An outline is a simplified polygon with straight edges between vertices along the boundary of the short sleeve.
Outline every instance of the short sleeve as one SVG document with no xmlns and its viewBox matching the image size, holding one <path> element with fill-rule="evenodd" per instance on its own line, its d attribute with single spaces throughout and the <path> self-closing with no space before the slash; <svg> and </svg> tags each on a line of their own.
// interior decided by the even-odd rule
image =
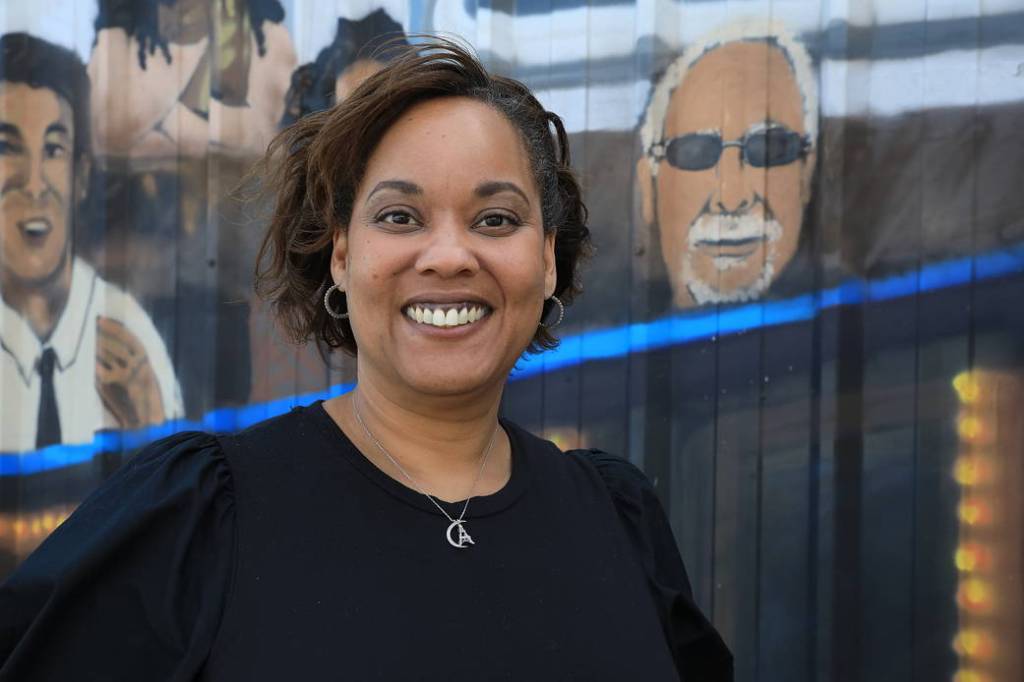
<svg viewBox="0 0 1024 682">
<path fill-rule="evenodd" d="M 597 450 L 578 450 L 571 453 L 586 458 L 597 468 L 611 495 L 630 542 L 647 575 L 649 585 L 683 682 L 724 682 L 733 680 L 733 664 L 732 655 L 714 627 L 695 604 L 687 575 L 666 515 L 649 481 L 642 471 L 625 459 Z"/>
<path fill-rule="evenodd" d="M 153 443 L 123 466 L 97 490 L 0 586 L 0 682 L 19 680 L 191 680 L 200 671 L 212 645 L 231 586 L 235 551 L 234 494 L 228 464 L 215 436 L 187 432 Z"/>
</svg>

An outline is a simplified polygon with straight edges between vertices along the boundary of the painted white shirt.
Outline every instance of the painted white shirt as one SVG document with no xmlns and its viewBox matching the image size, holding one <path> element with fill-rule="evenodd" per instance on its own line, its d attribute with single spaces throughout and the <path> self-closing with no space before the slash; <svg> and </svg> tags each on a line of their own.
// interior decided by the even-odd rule
<svg viewBox="0 0 1024 682">
<path fill-rule="evenodd" d="M 148 315 L 131 295 L 103 280 L 88 263 L 76 257 L 74 261 L 68 301 L 49 339 L 42 343 L 21 315 L 0 301 L 0 452 L 22 452 L 35 450 L 38 413 L 41 393 L 41 378 L 36 368 L 44 350 L 52 346 L 56 356 L 53 380 L 63 444 L 91 443 L 97 430 L 118 428 L 118 421 L 104 405 L 96 388 L 96 362 L 97 318 L 103 316 L 119 321 L 137 338 L 144 348 L 158 381 L 166 418 L 173 419 L 183 416 L 181 393 L 166 346 Z"/>
</svg>

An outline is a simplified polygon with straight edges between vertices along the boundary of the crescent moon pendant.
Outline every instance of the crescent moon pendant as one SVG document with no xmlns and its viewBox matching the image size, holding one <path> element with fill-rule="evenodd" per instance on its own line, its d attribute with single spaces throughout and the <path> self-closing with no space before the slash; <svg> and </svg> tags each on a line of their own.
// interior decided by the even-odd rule
<svg viewBox="0 0 1024 682">
<path fill-rule="evenodd" d="M 470 544 L 475 544 L 471 537 L 462 526 L 464 520 L 454 520 L 448 527 L 446 533 L 447 540 L 454 548 L 465 549 Z M 457 539 L 453 537 L 453 533 L 457 528 L 458 534 Z"/>
</svg>

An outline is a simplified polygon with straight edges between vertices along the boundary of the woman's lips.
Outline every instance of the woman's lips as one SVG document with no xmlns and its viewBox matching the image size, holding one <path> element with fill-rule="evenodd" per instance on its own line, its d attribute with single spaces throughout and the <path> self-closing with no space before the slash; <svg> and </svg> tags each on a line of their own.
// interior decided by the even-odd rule
<svg viewBox="0 0 1024 682">
<path fill-rule="evenodd" d="M 461 327 L 471 325 L 481 320 L 491 313 L 491 308 L 485 304 L 475 303 L 429 303 L 423 302 L 408 305 L 404 309 L 405 315 L 418 324 L 441 328 Z"/>
</svg>

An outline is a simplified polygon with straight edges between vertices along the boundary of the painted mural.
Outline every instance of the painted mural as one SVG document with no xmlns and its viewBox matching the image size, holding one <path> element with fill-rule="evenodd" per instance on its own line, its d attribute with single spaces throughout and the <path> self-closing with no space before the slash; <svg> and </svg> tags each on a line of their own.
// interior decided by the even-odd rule
<svg viewBox="0 0 1024 682">
<path fill-rule="evenodd" d="M 524 80 L 565 122 L 590 209 L 597 251 L 584 278 L 585 294 L 567 312 L 556 351 L 522 358 L 504 399 L 505 415 L 567 448 L 591 445 L 628 456 L 649 474 L 669 514 L 697 597 L 736 655 L 737 680 L 935 680 L 1008 682 L 1024 675 L 1024 532 L 1019 520 L 1024 392 L 1024 121 L 1024 6 L 1017 0 L 954 4 L 913 0 L 657 0 L 630 2 L 443 0 L 52 0 L 10 4 L 0 16 L 0 576 L 11 572 L 85 496 L 144 444 L 180 429 L 231 430 L 352 387 L 355 362 L 319 348 L 290 346 L 251 289 L 264 212 L 251 169 L 274 134 L 300 118 L 335 105 L 419 33 L 441 31 L 464 38 L 495 71 Z"/>
</svg>

